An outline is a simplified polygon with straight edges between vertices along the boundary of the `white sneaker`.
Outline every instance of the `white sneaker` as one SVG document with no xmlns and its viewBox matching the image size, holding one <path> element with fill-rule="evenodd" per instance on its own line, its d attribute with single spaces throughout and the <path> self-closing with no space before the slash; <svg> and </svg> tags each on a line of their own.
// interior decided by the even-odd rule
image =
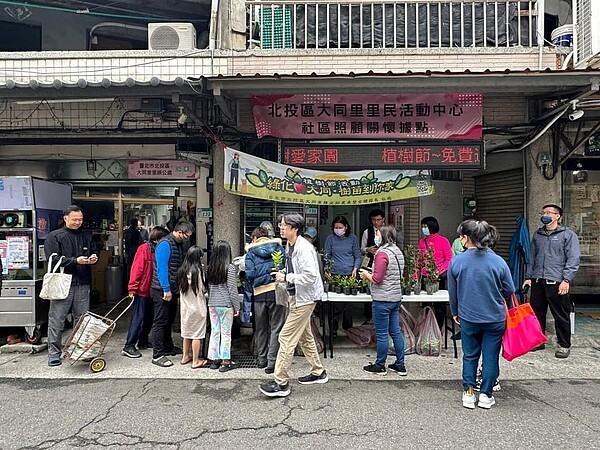
<svg viewBox="0 0 600 450">
<path fill-rule="evenodd" d="M 469 389 L 464 391 L 462 395 L 462 401 L 463 407 L 470 409 L 474 409 L 475 407 L 476 397 L 473 391 L 473 387 L 469 387 Z"/>
<path fill-rule="evenodd" d="M 489 409 L 495 404 L 495 399 L 493 396 L 489 397 L 484 393 L 481 393 L 479 396 L 478 405 L 480 408 Z"/>
</svg>

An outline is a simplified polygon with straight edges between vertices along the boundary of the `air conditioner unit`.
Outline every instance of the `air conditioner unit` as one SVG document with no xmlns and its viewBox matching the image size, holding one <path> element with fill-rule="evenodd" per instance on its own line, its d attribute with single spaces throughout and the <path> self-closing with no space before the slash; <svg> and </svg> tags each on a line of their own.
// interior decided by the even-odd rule
<svg viewBox="0 0 600 450">
<path fill-rule="evenodd" d="M 192 50 L 196 49 L 196 31 L 194 26 L 190 23 L 148 23 L 148 45 L 150 50 Z"/>
<path fill-rule="evenodd" d="M 577 0 L 573 5 L 573 12 L 574 22 L 576 26 L 573 41 L 575 53 L 575 62 L 577 68 L 584 68 L 590 66 L 597 68 L 600 67 L 600 2 L 597 0 Z"/>
</svg>

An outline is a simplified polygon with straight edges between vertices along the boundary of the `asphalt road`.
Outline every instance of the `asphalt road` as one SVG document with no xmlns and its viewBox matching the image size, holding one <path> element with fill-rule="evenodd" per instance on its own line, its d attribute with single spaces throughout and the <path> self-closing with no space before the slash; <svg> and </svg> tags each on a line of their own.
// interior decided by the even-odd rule
<svg viewBox="0 0 600 450">
<path fill-rule="evenodd" d="M 384 380 L 332 380 L 326 385 L 302 386 L 294 382 L 292 395 L 285 399 L 268 399 L 257 390 L 258 380 L 223 379 L 219 380 L 161 379 L 0 379 L 0 449 L 8 449 L 182 449 L 394 449 L 411 448 L 492 449 L 600 449 L 600 380 L 548 380 L 502 381 L 502 392 L 496 393 L 497 405 L 490 410 L 466 410 L 461 405 L 460 383 L 455 380 L 412 380 L 389 376 Z"/>
</svg>

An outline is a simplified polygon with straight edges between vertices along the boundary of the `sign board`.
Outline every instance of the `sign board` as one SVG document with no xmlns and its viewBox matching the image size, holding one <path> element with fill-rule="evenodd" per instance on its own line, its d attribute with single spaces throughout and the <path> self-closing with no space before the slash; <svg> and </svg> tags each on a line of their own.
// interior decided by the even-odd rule
<svg viewBox="0 0 600 450">
<path fill-rule="evenodd" d="M 600 131 L 594 134 L 586 141 L 584 149 L 584 156 L 600 156 Z"/>
<path fill-rule="evenodd" d="M 196 179 L 196 168 L 195 164 L 180 160 L 131 160 L 128 164 L 128 179 Z"/>
<path fill-rule="evenodd" d="M 212 208 L 197 208 L 197 212 L 196 217 L 199 218 L 212 218 L 213 216 L 213 212 Z"/>
<path fill-rule="evenodd" d="M 433 169 L 441 170 L 464 169 L 479 169 L 483 167 L 482 142 L 468 142 L 454 143 L 450 141 L 443 143 L 426 142 L 422 143 L 387 144 L 352 144 L 346 145 L 324 144 L 284 144 L 283 163 L 295 166 L 334 170 L 359 168 L 412 170 Z"/>
<path fill-rule="evenodd" d="M 252 109 L 258 137 L 271 136 L 284 139 L 405 139 L 429 140 L 433 139 L 478 140 L 482 139 L 482 95 L 478 93 L 459 93 L 415 94 L 395 93 L 393 94 L 298 94 L 264 95 L 252 97 Z"/>
<path fill-rule="evenodd" d="M 224 187 L 229 193 L 280 202 L 302 203 L 306 205 L 359 205 L 405 199 L 434 194 L 434 188 L 431 180 L 423 176 L 416 170 L 386 169 L 382 170 L 372 169 L 356 171 L 323 171 L 277 163 L 270 161 L 229 148 L 225 148 L 224 169 Z"/>
</svg>

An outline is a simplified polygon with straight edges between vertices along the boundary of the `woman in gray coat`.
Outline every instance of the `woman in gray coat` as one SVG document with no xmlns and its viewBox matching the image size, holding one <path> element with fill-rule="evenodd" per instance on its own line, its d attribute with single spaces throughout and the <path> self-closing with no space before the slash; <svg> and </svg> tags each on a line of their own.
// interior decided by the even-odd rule
<svg viewBox="0 0 600 450">
<path fill-rule="evenodd" d="M 385 364 L 389 348 L 388 334 L 392 339 L 396 355 L 396 361 L 388 366 L 389 369 L 403 376 L 407 375 L 404 360 L 404 339 L 399 323 L 399 311 L 402 298 L 402 294 L 400 281 L 404 265 L 404 257 L 401 251 L 396 245 L 396 229 L 390 225 L 383 225 L 376 232 L 376 238 L 380 239 L 381 245 L 374 255 L 373 272 L 371 273 L 365 270 L 360 270 L 360 277 L 371 282 L 371 290 L 373 317 L 377 342 L 377 357 L 375 362 L 363 367 L 365 371 L 381 375 L 387 375 Z"/>
</svg>

